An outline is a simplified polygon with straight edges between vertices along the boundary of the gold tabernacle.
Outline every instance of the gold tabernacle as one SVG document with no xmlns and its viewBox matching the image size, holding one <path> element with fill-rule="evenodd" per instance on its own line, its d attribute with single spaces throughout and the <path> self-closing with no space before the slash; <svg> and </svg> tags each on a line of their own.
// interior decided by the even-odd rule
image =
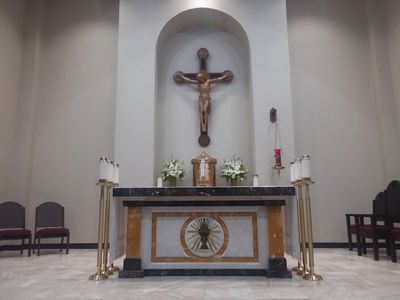
<svg viewBox="0 0 400 300">
<path fill-rule="evenodd" d="M 193 186 L 216 186 L 215 167 L 218 159 L 210 157 L 205 151 L 197 157 L 191 160 L 191 162 L 193 165 Z"/>
</svg>

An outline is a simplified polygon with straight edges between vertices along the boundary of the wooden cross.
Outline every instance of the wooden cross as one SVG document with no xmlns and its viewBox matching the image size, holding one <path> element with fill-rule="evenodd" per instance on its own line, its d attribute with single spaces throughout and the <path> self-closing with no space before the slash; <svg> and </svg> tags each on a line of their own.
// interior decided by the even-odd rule
<svg viewBox="0 0 400 300">
<path fill-rule="evenodd" d="M 208 146 L 210 142 L 210 139 L 208 135 L 208 115 L 211 110 L 211 99 L 209 93 L 212 83 L 221 82 L 230 82 L 233 78 L 233 73 L 228 70 L 221 73 L 209 73 L 207 70 L 207 58 L 209 54 L 208 50 L 205 48 L 200 48 L 197 53 L 200 60 L 200 65 L 198 73 L 184 73 L 179 71 L 174 74 L 174 78 L 177 83 L 190 83 L 198 85 L 199 93 L 200 128 L 200 135 L 198 139 L 199 144 L 204 147 Z"/>
</svg>

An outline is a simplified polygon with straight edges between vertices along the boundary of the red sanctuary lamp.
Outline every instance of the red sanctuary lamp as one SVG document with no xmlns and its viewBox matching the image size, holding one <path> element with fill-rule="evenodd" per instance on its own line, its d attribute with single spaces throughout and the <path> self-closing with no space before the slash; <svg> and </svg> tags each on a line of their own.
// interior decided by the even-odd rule
<svg viewBox="0 0 400 300">
<path fill-rule="evenodd" d="M 273 107 L 270 111 L 270 120 L 274 125 L 275 123 L 275 138 L 274 157 L 275 159 L 273 169 L 277 171 L 279 177 L 282 169 L 285 169 L 282 165 L 282 151 L 281 147 L 278 147 L 278 139 L 281 145 L 279 132 L 277 124 L 277 110 Z"/>
<path fill-rule="evenodd" d="M 274 150 L 275 166 L 274 164 L 273 169 L 277 171 L 279 177 L 282 169 L 284 169 L 284 167 L 282 165 L 281 152 L 281 148 L 275 148 Z"/>
<path fill-rule="evenodd" d="M 274 151 L 275 162 L 275 166 L 280 166 L 280 167 L 282 166 L 281 161 L 281 148 L 275 148 Z"/>
</svg>

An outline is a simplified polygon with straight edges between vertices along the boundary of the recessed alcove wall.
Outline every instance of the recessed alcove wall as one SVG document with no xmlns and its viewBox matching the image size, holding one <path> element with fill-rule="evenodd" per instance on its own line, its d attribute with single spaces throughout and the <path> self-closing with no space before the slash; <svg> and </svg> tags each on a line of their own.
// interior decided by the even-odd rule
<svg viewBox="0 0 400 300">
<path fill-rule="evenodd" d="M 251 93 L 250 62 L 249 43 L 245 32 L 238 22 L 226 14 L 217 10 L 205 8 L 197 8 L 180 13 L 168 22 L 160 33 L 157 44 L 155 118 L 155 162 L 154 167 L 155 177 L 159 174 L 163 161 L 173 156 L 185 162 L 186 176 L 183 185 L 192 185 L 191 159 L 204 151 L 218 159 L 217 174 L 219 174 L 223 159 L 229 159 L 234 155 L 241 157 L 250 174 L 254 174 L 254 157 L 253 102 Z M 195 84 L 178 84 L 173 81 L 173 74 L 178 70 L 185 72 L 199 72 L 199 60 L 197 56 L 197 50 L 202 47 L 209 49 L 208 68 L 209 72 L 221 72 L 228 69 L 234 73 L 233 82 L 213 84 L 211 90 L 211 112 L 209 116 L 209 135 L 211 139 L 210 145 L 202 148 L 197 141 L 199 134 L 199 93 Z M 217 185 L 222 185 L 226 182 L 217 175 Z"/>
<path fill-rule="evenodd" d="M 269 110 L 273 107 L 277 108 L 283 146 L 283 161 L 286 166 L 294 154 L 293 121 L 290 81 L 286 13 L 286 3 L 280 0 L 252 1 L 251 6 L 247 0 L 213 1 L 204 0 L 190 1 L 162 0 L 144 1 L 120 0 L 119 23 L 118 68 L 115 138 L 115 159 L 121 163 L 120 186 L 153 186 L 162 167 L 162 162 L 172 155 L 184 162 L 189 173 L 185 182 L 180 184 L 191 185 L 191 159 L 205 150 L 211 155 L 218 158 L 220 166 L 224 158 L 228 159 L 234 154 L 242 157 L 249 169 L 249 181 L 252 174 L 258 173 L 260 185 L 288 185 L 288 172 L 284 171 L 280 178 L 272 169 L 274 140 L 272 125 L 269 120 Z M 199 133 L 198 92 L 195 86 L 177 85 L 173 80 L 174 71 L 197 72 L 199 64 L 196 54 L 199 47 L 207 47 L 210 52 L 208 66 L 211 73 L 231 69 L 236 76 L 231 83 L 215 85 L 211 90 L 212 108 L 209 125 L 210 145 L 204 149 L 197 144 Z M 225 184 L 222 179 L 217 184 Z"/>
</svg>

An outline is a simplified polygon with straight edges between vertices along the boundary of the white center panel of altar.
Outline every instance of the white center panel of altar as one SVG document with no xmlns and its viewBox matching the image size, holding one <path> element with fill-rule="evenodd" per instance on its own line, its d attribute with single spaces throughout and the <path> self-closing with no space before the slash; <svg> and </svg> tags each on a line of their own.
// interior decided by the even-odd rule
<svg viewBox="0 0 400 300">
<path fill-rule="evenodd" d="M 141 248 L 143 268 L 148 269 L 186 269 L 190 268 L 241 269 L 267 269 L 268 252 L 266 207 L 234 207 L 165 207 L 161 208 L 151 207 L 142 208 L 142 227 Z M 189 234 L 185 236 L 183 232 L 185 225 L 191 226 L 189 221 L 193 218 L 193 227 L 196 227 L 196 218 L 200 223 L 204 216 L 210 216 L 211 226 L 216 227 L 216 234 L 210 233 L 215 236 L 215 244 L 204 251 L 196 251 L 196 238 Z M 219 223 L 225 228 L 220 228 Z"/>
</svg>

